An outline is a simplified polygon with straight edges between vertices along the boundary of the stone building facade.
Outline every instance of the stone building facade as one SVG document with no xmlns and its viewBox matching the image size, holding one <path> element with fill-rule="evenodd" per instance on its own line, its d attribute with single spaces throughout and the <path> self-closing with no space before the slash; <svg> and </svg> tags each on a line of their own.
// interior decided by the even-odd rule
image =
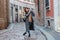
<svg viewBox="0 0 60 40">
<path fill-rule="evenodd" d="M 0 29 L 4 29 L 7 28 L 7 27 L 9 23 L 8 12 L 9 14 L 9 9 L 8 4 L 9 6 L 9 0 L 2 0 L 4 1 L 0 0 Z"/>
<path fill-rule="evenodd" d="M 44 4 L 44 0 L 36 0 L 36 4 L 37 8 L 36 8 L 38 11 L 37 15 L 38 21 L 38 25 L 43 26 L 45 26 L 45 23 L 46 11 Z"/>
<path fill-rule="evenodd" d="M 60 32 L 60 0 L 38 0 L 37 4 L 39 5 L 36 6 L 40 6 L 38 8 L 38 15 L 41 15 L 39 16 L 40 22 L 40 26 L 41 24 L 45 25 L 45 27 L 49 28 L 50 29 L 54 30 L 58 32 Z M 39 4 L 38 3 L 39 1 Z M 41 22 L 41 20 L 42 20 L 42 21 Z M 45 23 L 46 24 L 44 24 L 44 23 Z"/>
</svg>

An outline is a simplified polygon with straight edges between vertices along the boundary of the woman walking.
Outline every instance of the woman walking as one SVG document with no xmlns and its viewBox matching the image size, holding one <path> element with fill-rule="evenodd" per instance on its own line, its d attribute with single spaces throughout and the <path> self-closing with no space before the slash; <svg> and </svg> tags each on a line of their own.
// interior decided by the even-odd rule
<svg viewBox="0 0 60 40">
<path fill-rule="evenodd" d="M 26 7 L 24 11 L 25 11 L 25 16 L 24 20 L 26 25 L 26 32 L 22 35 L 25 35 L 28 31 L 29 36 L 28 34 L 28 37 L 32 36 L 30 34 L 30 30 L 34 30 L 34 22 L 32 17 L 32 13 L 30 12 L 29 8 Z"/>
<path fill-rule="evenodd" d="M 29 12 L 29 8 L 26 7 L 24 10 L 25 12 L 25 16 L 24 20 L 26 27 L 26 32 L 22 35 L 25 35 L 27 32 L 29 34 L 28 37 L 30 37 L 30 32 L 29 27 L 29 17 L 30 13 Z"/>
</svg>

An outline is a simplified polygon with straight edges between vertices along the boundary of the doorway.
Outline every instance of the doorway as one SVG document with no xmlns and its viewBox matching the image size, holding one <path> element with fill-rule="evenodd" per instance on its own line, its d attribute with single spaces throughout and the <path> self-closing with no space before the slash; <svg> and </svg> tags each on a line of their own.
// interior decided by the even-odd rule
<svg viewBox="0 0 60 40">
<path fill-rule="evenodd" d="M 15 22 L 18 22 L 18 5 L 15 5 Z"/>
</svg>

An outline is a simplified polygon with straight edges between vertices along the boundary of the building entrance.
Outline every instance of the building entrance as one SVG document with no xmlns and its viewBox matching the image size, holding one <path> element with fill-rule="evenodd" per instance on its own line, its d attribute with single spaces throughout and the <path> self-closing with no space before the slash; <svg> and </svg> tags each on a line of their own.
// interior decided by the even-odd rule
<svg viewBox="0 0 60 40">
<path fill-rule="evenodd" d="M 18 22 L 18 7 L 19 6 L 15 5 L 15 22 Z"/>
</svg>

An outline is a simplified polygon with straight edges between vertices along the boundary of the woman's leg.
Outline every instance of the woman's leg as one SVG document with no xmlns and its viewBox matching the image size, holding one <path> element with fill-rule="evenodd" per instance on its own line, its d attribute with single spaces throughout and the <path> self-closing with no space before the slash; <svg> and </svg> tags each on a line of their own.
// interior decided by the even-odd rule
<svg viewBox="0 0 60 40">
<path fill-rule="evenodd" d="M 30 31 L 28 31 L 29 36 L 28 34 L 29 38 L 31 35 L 30 36 Z"/>
<path fill-rule="evenodd" d="M 25 22 L 26 28 L 26 32 L 22 35 L 25 35 L 27 32 L 27 22 Z"/>
</svg>

